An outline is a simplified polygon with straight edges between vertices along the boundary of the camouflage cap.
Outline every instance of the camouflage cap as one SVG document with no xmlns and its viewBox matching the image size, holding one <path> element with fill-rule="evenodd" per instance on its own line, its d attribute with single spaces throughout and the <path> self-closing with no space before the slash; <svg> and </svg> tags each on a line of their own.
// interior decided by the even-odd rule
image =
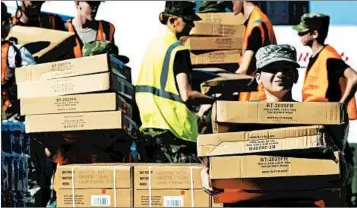
<svg viewBox="0 0 357 208">
<path fill-rule="evenodd" d="M 306 13 L 308 14 L 304 14 L 301 18 L 301 22 L 297 25 L 292 28 L 298 32 L 298 33 L 302 33 L 306 32 L 310 30 L 317 30 L 323 27 L 328 27 L 330 22 L 330 17 L 327 15 L 326 15 L 319 13 Z"/>
<path fill-rule="evenodd" d="M 196 4 L 195 2 L 187 1 L 166 1 L 164 13 L 167 14 L 176 16 L 181 17 L 186 21 L 190 21 L 190 22 L 194 21 L 198 21 L 202 19 L 195 13 L 195 8 Z"/>
<path fill-rule="evenodd" d="M 117 46 L 111 42 L 109 41 L 93 41 L 83 45 L 82 51 L 83 57 L 88 56 L 96 55 L 101 54 L 106 54 L 104 53 L 110 54 L 115 56 L 120 60 L 125 63 L 125 64 L 129 62 L 129 58 L 125 56 L 119 55 L 119 50 Z"/>
<path fill-rule="evenodd" d="M 285 62 L 290 63 L 295 67 L 297 68 L 301 66 L 297 63 L 297 53 L 295 47 L 292 46 L 287 44 L 282 44 L 280 45 L 270 45 L 260 48 L 257 52 L 255 56 L 256 58 L 256 63 L 257 69 L 261 69 L 273 63 L 280 62 Z"/>
</svg>

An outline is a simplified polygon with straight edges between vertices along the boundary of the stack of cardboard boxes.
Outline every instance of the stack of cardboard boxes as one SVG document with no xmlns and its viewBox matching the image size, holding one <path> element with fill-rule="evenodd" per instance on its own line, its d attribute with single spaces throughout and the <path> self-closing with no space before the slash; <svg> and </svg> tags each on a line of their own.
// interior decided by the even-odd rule
<svg viewBox="0 0 357 208">
<path fill-rule="evenodd" d="M 332 136 L 332 132 L 345 127 L 345 119 L 341 104 L 337 103 L 303 103 L 293 102 L 275 103 L 218 101 L 213 107 L 212 116 L 213 134 L 200 135 L 198 139 L 198 156 L 202 158 L 207 157 L 209 162 L 209 173 L 213 188 L 226 190 L 215 196 L 215 201 L 229 203 L 237 202 L 244 203 L 251 203 L 263 200 L 282 200 L 283 198 L 295 200 L 307 199 L 319 203 L 323 203 L 328 206 L 343 206 L 341 187 L 346 173 L 345 169 L 346 165 L 341 154 L 336 147 L 342 145 L 344 141 L 343 134 L 338 138 Z"/>
<path fill-rule="evenodd" d="M 113 139 L 117 138 L 106 133 L 110 130 L 116 134 L 123 131 L 122 137 L 130 139 L 136 136 L 137 132 L 137 128 L 136 124 L 132 119 L 132 105 L 134 101 L 134 87 L 131 83 L 131 72 L 129 68 L 114 56 L 105 54 L 100 55 L 47 63 L 24 67 L 16 69 L 16 79 L 18 95 L 21 107 L 20 112 L 25 118 L 26 133 L 48 133 L 59 132 L 69 139 L 73 138 L 78 139 L 79 137 L 85 141 L 86 139 L 93 138 L 101 143 L 105 143 L 106 137 Z M 103 134 L 102 130 L 106 130 Z"/>
<path fill-rule="evenodd" d="M 102 164 L 80 165 L 70 165 L 60 166 L 57 170 L 55 178 L 55 185 L 57 192 L 57 205 L 61 207 L 88 207 L 92 206 L 109 207 L 206 207 L 215 206 L 212 202 L 210 195 L 203 191 L 201 181 L 201 174 L 202 166 L 198 164 L 138 164 Z"/>
<path fill-rule="evenodd" d="M 242 50 L 242 40 L 244 29 L 243 21 L 244 21 L 243 15 L 234 16 L 234 13 L 198 13 L 202 20 L 195 23 L 195 27 L 191 31 L 187 44 L 191 51 L 191 61 L 194 66 L 205 65 L 210 65 L 233 64 L 237 62 Z"/>
</svg>

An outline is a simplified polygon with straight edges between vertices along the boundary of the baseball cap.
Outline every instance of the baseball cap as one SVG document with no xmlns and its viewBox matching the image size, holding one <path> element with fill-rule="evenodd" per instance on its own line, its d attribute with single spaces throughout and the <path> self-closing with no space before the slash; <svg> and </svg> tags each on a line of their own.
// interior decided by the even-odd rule
<svg viewBox="0 0 357 208">
<path fill-rule="evenodd" d="M 195 2 L 187 1 L 166 1 L 164 13 L 167 14 L 177 16 L 182 18 L 186 21 L 190 22 L 197 21 L 201 20 L 201 19 L 195 12 L 195 8 L 196 4 Z"/>
<path fill-rule="evenodd" d="M 297 68 L 301 66 L 297 63 L 297 53 L 295 47 L 292 46 L 287 44 L 281 44 L 279 45 L 270 45 L 260 48 L 257 52 L 255 56 L 256 58 L 256 63 L 257 69 L 261 69 L 271 64 L 278 62 L 284 62 L 292 65 Z"/>
<path fill-rule="evenodd" d="M 294 26 L 293 29 L 297 31 L 298 33 L 302 33 L 306 32 L 310 30 L 317 30 L 323 27 L 328 27 L 330 22 L 330 17 L 327 15 L 319 13 L 307 13 L 302 16 L 299 24 Z"/>
</svg>

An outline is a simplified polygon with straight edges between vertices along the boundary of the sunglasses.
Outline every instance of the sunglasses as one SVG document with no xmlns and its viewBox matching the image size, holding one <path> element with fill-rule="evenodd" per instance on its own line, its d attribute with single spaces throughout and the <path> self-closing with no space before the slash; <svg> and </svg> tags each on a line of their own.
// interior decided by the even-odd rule
<svg viewBox="0 0 357 208">
<path fill-rule="evenodd" d="M 303 36 L 309 33 L 310 31 L 309 30 L 304 32 L 300 32 L 299 31 L 298 36 Z"/>
</svg>

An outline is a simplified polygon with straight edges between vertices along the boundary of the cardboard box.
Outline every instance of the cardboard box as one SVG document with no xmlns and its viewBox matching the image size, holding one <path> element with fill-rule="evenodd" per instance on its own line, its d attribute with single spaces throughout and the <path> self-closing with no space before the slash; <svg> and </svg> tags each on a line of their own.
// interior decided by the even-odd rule
<svg viewBox="0 0 357 208">
<path fill-rule="evenodd" d="M 60 189 L 57 193 L 57 206 L 60 207 L 133 207 L 132 202 L 132 190 L 128 189 L 116 189 L 116 193 L 114 195 L 114 189 L 74 189 L 75 200 L 73 204 L 73 189 Z"/>
<path fill-rule="evenodd" d="M 266 155 L 233 156 L 222 156 L 210 157 L 210 177 L 212 180 L 219 179 L 242 179 L 283 177 L 314 176 L 323 176 L 332 175 L 339 179 L 340 171 L 340 164 L 338 151 L 334 153 L 335 157 L 326 159 L 296 158 L 298 157 L 285 157 Z"/>
<path fill-rule="evenodd" d="M 202 190 L 201 177 L 201 173 L 203 166 L 200 164 L 134 164 L 134 207 L 146 207 L 150 206 L 150 197 L 151 199 L 151 206 L 157 207 L 179 206 L 190 207 L 193 205 L 197 207 L 210 207 L 210 196 Z"/>
<path fill-rule="evenodd" d="M 107 111 L 105 112 L 99 112 L 77 113 L 56 114 L 38 115 L 32 115 L 26 116 L 25 121 L 25 125 L 26 133 L 54 132 L 73 131 L 93 130 L 116 129 L 122 129 L 131 134 L 137 130 L 137 126 L 131 119 L 126 116 L 120 111 Z"/>
<path fill-rule="evenodd" d="M 199 157 L 226 155 L 236 155 L 263 152 L 271 152 L 293 150 L 297 150 L 300 152 L 313 152 L 319 150 L 323 150 L 332 145 L 331 141 L 323 126 L 304 126 L 302 127 L 297 127 L 281 128 L 265 130 L 249 131 L 215 134 L 199 135 L 197 143 L 197 152 Z"/>
<path fill-rule="evenodd" d="M 193 36 L 216 36 L 235 37 L 243 37 L 243 35 L 245 27 L 242 23 L 242 25 L 227 25 L 211 23 L 203 23 L 197 22 L 196 24 L 195 22 L 195 27 L 191 29 L 190 35 Z"/>
<path fill-rule="evenodd" d="M 119 95 L 113 92 L 103 93 L 85 94 L 62 96 L 49 97 L 31 98 L 25 98 L 20 100 L 21 111 L 21 115 L 51 114 L 54 113 L 70 113 L 100 111 L 109 111 L 120 110 L 131 118 L 132 118 L 132 106 L 123 98 Z"/>
<path fill-rule="evenodd" d="M 190 36 L 185 44 L 190 50 L 226 50 L 230 49 L 241 50 L 242 48 L 242 38 L 240 37 L 191 37 Z"/>
<path fill-rule="evenodd" d="M 218 64 L 227 64 L 236 63 L 238 62 L 238 58 L 241 54 L 241 50 L 220 50 L 218 51 L 214 51 L 202 53 L 192 53 L 191 51 L 191 59 L 192 65 L 199 65 Z"/>
<path fill-rule="evenodd" d="M 225 12 L 223 13 L 197 13 L 197 14 L 202 20 L 201 19 L 200 23 L 211 23 L 229 25 L 240 25 L 244 24 L 244 17 L 242 14 L 236 15 L 235 15 L 231 12 Z"/>
<path fill-rule="evenodd" d="M 92 56 L 72 59 L 55 62 L 46 63 L 22 67 L 15 70 L 16 83 L 24 82 L 26 81 L 45 80 L 70 77 L 84 75 L 106 72 L 111 72 L 131 82 L 131 69 L 115 57 L 104 54 Z"/>
<path fill-rule="evenodd" d="M 35 27 L 15 26 L 11 28 L 11 29 L 9 34 L 7 38 L 14 37 L 18 40 L 18 44 L 22 45 L 31 52 L 37 63 L 42 63 L 55 61 L 60 60 L 67 58 L 74 58 L 73 53 L 73 47 L 75 44 L 74 33 L 67 32 L 49 29 L 46 29 Z"/>
<path fill-rule="evenodd" d="M 128 99 L 132 99 L 134 94 L 134 86 L 124 79 L 113 74 L 109 73 L 101 73 L 99 74 L 87 75 L 74 77 L 64 78 L 48 80 L 41 80 L 29 82 L 23 82 L 17 84 L 18 94 L 18 99 L 26 98 L 30 98 L 45 97 L 65 95 L 85 93 L 105 91 L 111 90 L 116 92 Z"/>
<path fill-rule="evenodd" d="M 69 165 L 59 166 L 56 172 L 54 185 L 57 192 L 57 196 L 58 206 L 63 207 L 73 206 L 73 191 L 75 196 L 75 203 L 76 207 L 88 207 L 92 206 L 111 207 L 117 206 L 122 207 L 128 207 L 132 206 L 132 167 L 128 165 L 114 164 L 109 163 L 107 164 L 99 164 Z M 114 194 L 114 187 L 116 191 Z"/>
<path fill-rule="evenodd" d="M 279 102 L 275 103 L 257 102 L 248 102 L 226 101 L 218 101 L 213 105 L 212 112 L 213 129 L 215 133 L 221 132 L 220 127 L 221 125 L 232 124 L 273 124 L 275 125 L 282 124 L 291 125 L 289 124 L 310 125 L 336 125 L 343 124 L 345 119 L 343 112 L 343 106 L 339 103 L 300 102 Z"/>
<path fill-rule="evenodd" d="M 222 93 L 228 94 L 232 94 L 236 92 L 239 92 L 256 91 L 257 87 L 257 83 L 255 81 L 254 77 L 247 75 L 242 75 L 231 73 L 221 73 L 220 77 L 209 80 L 204 82 L 200 85 L 202 95 L 203 94 L 224 94 Z"/>
</svg>

